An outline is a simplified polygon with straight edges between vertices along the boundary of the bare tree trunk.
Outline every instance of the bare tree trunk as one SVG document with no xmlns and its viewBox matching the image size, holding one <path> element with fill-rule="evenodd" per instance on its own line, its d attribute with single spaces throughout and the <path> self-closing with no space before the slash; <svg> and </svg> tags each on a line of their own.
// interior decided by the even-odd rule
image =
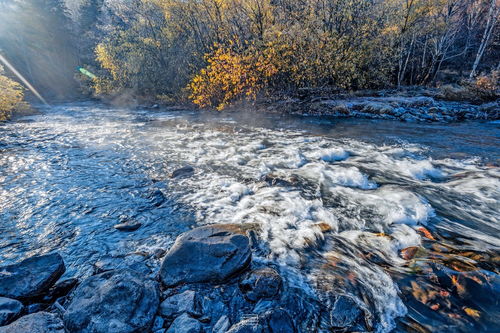
<svg viewBox="0 0 500 333">
<path fill-rule="evenodd" d="M 496 23 L 500 9 L 495 2 L 498 0 L 491 0 L 491 2 L 488 14 L 487 22 L 479 48 L 470 74 L 471 79 L 476 75 L 476 71 L 481 59 L 488 44 L 493 31 L 496 25 Z"/>
</svg>

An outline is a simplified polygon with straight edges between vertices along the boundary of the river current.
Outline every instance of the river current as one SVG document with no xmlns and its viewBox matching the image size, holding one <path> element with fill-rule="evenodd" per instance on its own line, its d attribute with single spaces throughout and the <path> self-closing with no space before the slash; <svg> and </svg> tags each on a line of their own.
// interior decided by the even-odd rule
<svg viewBox="0 0 500 333">
<path fill-rule="evenodd" d="M 57 250 L 65 259 L 68 277 L 90 275 L 93 263 L 107 256 L 146 253 L 168 248 L 179 234 L 196 225 L 219 223 L 245 223 L 255 230 L 263 246 L 254 260 L 276 264 L 287 282 L 324 301 L 331 293 L 346 293 L 353 296 L 370 315 L 371 326 L 378 332 L 407 331 L 493 332 L 500 324 L 500 221 L 500 122 L 471 122 L 451 124 L 424 124 L 352 119 L 341 120 L 313 117 L 296 117 L 247 113 L 207 113 L 186 111 L 130 110 L 87 103 L 65 104 L 43 109 L 39 114 L 0 125 L 0 265 L 12 263 L 30 256 Z M 134 220 L 143 224 L 139 230 L 127 234 L 112 227 L 122 220 Z M 169 178 L 173 171 L 188 164 L 196 171 L 189 177 Z"/>
</svg>

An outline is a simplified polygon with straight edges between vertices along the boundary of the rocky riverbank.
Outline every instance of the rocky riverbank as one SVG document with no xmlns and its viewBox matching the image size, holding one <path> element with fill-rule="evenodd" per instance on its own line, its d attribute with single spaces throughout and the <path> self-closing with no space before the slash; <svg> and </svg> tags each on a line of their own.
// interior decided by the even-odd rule
<svg viewBox="0 0 500 333">
<path fill-rule="evenodd" d="M 469 102 L 440 100 L 434 97 L 424 96 L 370 96 L 350 97 L 346 96 L 332 97 L 319 97 L 309 96 L 301 98 L 289 98 L 272 102 L 257 102 L 257 109 L 268 112 L 304 115 L 327 116 L 342 118 L 356 118 L 375 119 L 396 120 L 412 122 L 452 122 L 468 120 L 500 120 L 500 100 L 479 104 L 474 104 Z"/>
<path fill-rule="evenodd" d="M 182 234 L 167 252 L 151 254 L 162 258 L 159 273 L 155 275 L 143 262 L 135 264 L 116 258 L 105 263 L 97 262 L 95 274 L 81 280 L 69 279 L 58 281 L 65 271 L 63 259 L 56 253 L 29 258 L 19 263 L 0 268 L 0 333 L 36 332 L 41 333 L 84 332 L 152 332 L 156 333 L 239 332 L 304 332 L 315 331 L 322 326 L 353 330 L 367 330 L 369 325 L 363 309 L 347 296 L 336 295 L 330 305 L 322 305 L 308 297 L 302 290 L 291 285 L 280 275 L 279 269 L 268 264 L 252 261 L 252 253 L 259 250 L 258 241 L 254 233 L 241 225 L 225 225 L 202 226 Z"/>
</svg>

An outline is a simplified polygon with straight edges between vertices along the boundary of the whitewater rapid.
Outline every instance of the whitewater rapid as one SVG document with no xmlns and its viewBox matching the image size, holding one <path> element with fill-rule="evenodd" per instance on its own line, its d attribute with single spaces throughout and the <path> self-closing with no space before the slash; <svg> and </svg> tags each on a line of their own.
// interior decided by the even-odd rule
<svg viewBox="0 0 500 333">
<path fill-rule="evenodd" d="M 457 158 L 443 156 L 433 157 L 428 146 L 403 140 L 396 143 L 376 143 L 350 137 L 339 138 L 294 128 L 277 128 L 237 122 L 229 116 L 197 117 L 180 112 L 129 111 L 83 104 L 62 105 L 42 114 L 0 127 L 0 203 L 2 235 L 0 261 L 6 263 L 57 248 L 69 262 L 70 272 L 82 272 L 94 262 L 109 253 L 123 253 L 168 248 L 177 235 L 194 225 L 218 223 L 245 223 L 252 227 L 264 245 L 256 260 L 277 264 L 289 282 L 320 298 L 332 291 L 349 293 L 373 314 L 373 325 L 377 331 L 387 332 L 395 327 L 395 319 L 407 313 L 398 286 L 384 267 L 366 259 L 366 254 L 376 254 L 382 262 L 397 269 L 406 263 L 400 255 L 402 249 L 422 245 L 422 235 L 417 231 L 421 226 L 465 236 L 470 243 L 483 249 L 496 251 L 500 249 L 498 214 L 500 198 L 500 171 L 471 154 Z M 124 235 L 112 230 L 112 224 L 123 215 L 134 218 L 144 224 L 138 233 Z M 169 178 L 171 172 L 188 164 L 196 171 L 189 177 Z M 358 291 L 337 282 L 341 274 L 350 275 Z"/>
</svg>

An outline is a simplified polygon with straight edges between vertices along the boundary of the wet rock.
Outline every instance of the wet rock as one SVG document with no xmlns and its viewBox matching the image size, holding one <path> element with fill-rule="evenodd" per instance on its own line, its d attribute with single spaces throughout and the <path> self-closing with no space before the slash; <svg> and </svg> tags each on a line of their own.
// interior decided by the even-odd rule
<svg viewBox="0 0 500 333">
<path fill-rule="evenodd" d="M 361 111 L 366 113 L 375 114 L 392 114 L 393 112 L 393 107 L 390 105 L 384 103 L 376 102 L 366 102 L 361 104 Z"/>
<path fill-rule="evenodd" d="M 187 313 L 195 317 L 201 316 L 201 304 L 197 295 L 195 291 L 187 290 L 185 292 L 171 296 L 161 303 L 160 307 L 160 311 L 161 315 L 167 318 L 174 318 L 178 316 L 183 313 Z"/>
<path fill-rule="evenodd" d="M 267 267 L 248 272 L 240 282 L 240 289 L 244 294 L 246 299 L 255 302 L 261 299 L 268 299 L 274 297 L 279 293 L 282 283 L 282 279 L 278 272 L 271 268 Z"/>
<path fill-rule="evenodd" d="M 97 261 L 94 265 L 94 270 L 95 274 L 99 274 L 108 271 L 118 269 L 131 269 L 135 271 L 144 275 L 148 275 L 151 274 L 151 271 L 144 261 L 144 257 L 136 255 L 132 255 L 125 258 L 118 257 L 106 256 Z"/>
<path fill-rule="evenodd" d="M 152 329 L 153 331 L 157 331 L 162 329 L 164 325 L 165 321 L 162 317 L 158 316 L 157 316 L 154 321 Z"/>
<path fill-rule="evenodd" d="M 500 119 L 500 101 L 494 101 L 496 102 L 486 103 L 479 106 L 479 111 L 485 115 L 484 118 L 489 119 L 495 120 Z"/>
<path fill-rule="evenodd" d="M 20 318 L 14 322 L 7 326 L 0 327 L 0 333 L 65 333 L 63 323 L 60 318 L 56 315 L 51 313 L 45 312 L 36 312 L 38 313 L 30 314 Z"/>
<path fill-rule="evenodd" d="M 42 301 L 45 302 L 52 302 L 57 299 L 68 294 L 78 283 L 78 279 L 74 278 L 70 278 L 62 281 L 57 282 L 48 292 L 43 298 Z"/>
<path fill-rule="evenodd" d="M 267 322 L 270 332 L 275 333 L 292 333 L 296 332 L 294 324 L 292 319 L 285 309 L 277 309 L 265 313 L 262 318 Z"/>
<path fill-rule="evenodd" d="M 140 228 L 142 224 L 140 222 L 133 220 L 128 220 L 124 222 L 114 225 L 114 228 L 120 231 L 124 231 L 129 232 L 134 231 Z"/>
<path fill-rule="evenodd" d="M 29 304 L 26 308 L 26 312 L 27 314 L 31 314 L 46 310 L 48 306 L 48 304 L 44 303 L 36 303 L 32 304 Z"/>
<path fill-rule="evenodd" d="M 8 298 L 0 297 L 0 326 L 6 325 L 18 316 L 22 312 L 23 308 L 23 304 L 16 300 Z"/>
<path fill-rule="evenodd" d="M 159 259 L 161 258 L 165 255 L 166 251 L 166 250 L 159 248 L 157 249 L 155 249 L 153 254 L 154 258 Z"/>
<path fill-rule="evenodd" d="M 275 309 L 254 317 L 248 318 L 232 326 L 228 332 L 229 333 L 295 333 L 296 331 L 293 321 L 285 309 Z"/>
<path fill-rule="evenodd" d="M 45 255 L 32 257 L 13 265 L 5 266 L 0 268 L 0 296 L 17 299 L 25 299 L 37 297 L 41 295 L 49 289 L 59 278 L 65 271 L 65 266 L 62 257 L 56 253 Z"/>
<path fill-rule="evenodd" d="M 167 333 L 197 333 L 204 332 L 201 323 L 197 320 L 191 317 L 185 313 L 175 319 L 174 321 L 167 331 Z"/>
<path fill-rule="evenodd" d="M 202 311 L 205 317 L 209 318 L 210 320 L 219 318 L 223 314 L 227 314 L 229 311 L 228 306 L 222 301 L 223 297 L 220 295 L 212 295 L 212 298 L 208 297 L 204 297 L 202 301 Z"/>
<path fill-rule="evenodd" d="M 330 312 L 330 322 L 332 327 L 339 328 L 348 328 L 354 326 L 359 320 L 362 316 L 363 312 L 357 303 L 351 297 L 343 295 L 339 295 L 336 299 Z"/>
<path fill-rule="evenodd" d="M 231 225 L 213 225 L 196 228 L 178 237 L 175 243 L 165 256 L 160 269 L 160 276 L 163 283 L 167 286 L 173 286 L 184 283 L 222 282 L 248 266 L 251 260 L 251 252 L 248 238 L 238 225 Z"/>
<path fill-rule="evenodd" d="M 230 326 L 230 322 L 228 317 L 226 315 L 222 315 L 217 321 L 213 327 L 212 332 L 215 333 L 223 333 L 227 332 Z"/>
<path fill-rule="evenodd" d="M 154 206 L 158 207 L 162 205 L 166 200 L 166 199 L 162 191 L 158 189 L 156 189 L 151 193 L 149 197 L 150 201 Z"/>
<path fill-rule="evenodd" d="M 321 302 L 307 294 L 303 289 L 288 286 L 286 291 L 281 298 L 280 303 L 281 307 L 285 309 L 295 322 L 296 328 L 299 332 L 305 332 L 310 331 L 318 326 L 320 319 L 320 313 L 325 312 L 326 308 L 323 301 Z"/>
<path fill-rule="evenodd" d="M 260 322 L 258 317 L 253 317 L 244 320 L 232 326 L 227 332 L 228 333 L 268 333 L 267 331 L 267 327 L 263 327 L 261 322 Z"/>
<path fill-rule="evenodd" d="M 174 170 L 170 176 L 170 178 L 178 178 L 189 177 L 193 175 L 194 173 L 194 169 L 193 167 L 188 165 L 178 169 Z"/>
<path fill-rule="evenodd" d="M 144 278 L 144 276 L 135 271 L 128 269 L 121 269 L 107 272 L 85 279 L 76 289 L 71 296 L 71 300 L 64 315 L 64 324 L 69 332 L 91 332 L 96 333 L 103 332 L 138 332 L 147 331 L 152 326 L 159 303 L 159 288 L 156 282 Z"/>
</svg>

